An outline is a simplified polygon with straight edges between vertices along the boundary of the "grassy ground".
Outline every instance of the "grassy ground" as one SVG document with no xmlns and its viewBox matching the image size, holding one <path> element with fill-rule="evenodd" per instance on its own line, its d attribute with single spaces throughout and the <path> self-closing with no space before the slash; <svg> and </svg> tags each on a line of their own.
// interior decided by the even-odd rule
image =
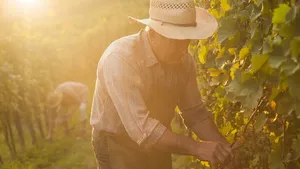
<svg viewBox="0 0 300 169">
<path fill-rule="evenodd" d="M 80 138 L 79 132 L 79 125 L 77 125 L 71 133 L 70 136 L 65 136 L 61 129 L 63 128 L 58 128 L 57 130 L 56 136 L 52 142 L 46 141 L 42 139 L 38 139 L 39 145 L 37 146 L 32 146 L 30 143 L 30 136 L 26 132 L 26 145 L 27 147 L 25 152 L 23 152 L 17 143 L 18 156 L 19 156 L 17 160 L 11 161 L 9 151 L 7 147 L 2 140 L 5 140 L 1 135 L 0 140 L 0 154 L 4 159 L 5 164 L 2 166 L 0 166 L 0 169 L 96 169 L 96 164 L 94 154 L 91 143 L 90 128 L 86 130 L 87 136 L 84 138 Z M 185 167 L 191 162 L 190 158 L 192 157 L 175 155 L 173 157 L 173 169 L 186 169 Z M 173 130 L 180 133 L 185 132 L 175 123 L 173 123 Z"/>
<path fill-rule="evenodd" d="M 39 143 L 41 143 L 37 146 L 33 146 L 27 145 L 28 149 L 24 152 L 18 151 L 19 156 L 17 160 L 10 161 L 10 157 L 9 152 L 4 143 L 0 143 L 1 155 L 3 156 L 5 164 L 2 166 L 0 166 L 1 169 L 95 169 L 96 165 L 90 139 L 90 134 L 84 138 L 78 138 L 77 134 L 73 132 L 70 136 L 65 136 L 61 133 L 56 139 L 51 142 L 39 139 Z"/>
</svg>

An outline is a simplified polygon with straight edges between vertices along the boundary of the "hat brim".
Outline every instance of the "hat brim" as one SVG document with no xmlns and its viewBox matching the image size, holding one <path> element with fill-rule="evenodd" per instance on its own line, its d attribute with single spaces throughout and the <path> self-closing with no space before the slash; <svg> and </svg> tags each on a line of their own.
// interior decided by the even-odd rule
<svg viewBox="0 0 300 169">
<path fill-rule="evenodd" d="M 214 16 L 213 16 L 206 10 L 202 8 L 196 7 L 196 26 L 182 26 L 163 22 L 151 19 L 152 18 L 144 19 L 137 19 L 129 16 L 129 19 L 143 24 L 148 26 L 153 29 L 158 33 L 168 38 L 173 39 L 185 39 L 198 40 L 205 39 L 212 36 L 214 34 L 218 27 L 218 23 Z"/>
</svg>

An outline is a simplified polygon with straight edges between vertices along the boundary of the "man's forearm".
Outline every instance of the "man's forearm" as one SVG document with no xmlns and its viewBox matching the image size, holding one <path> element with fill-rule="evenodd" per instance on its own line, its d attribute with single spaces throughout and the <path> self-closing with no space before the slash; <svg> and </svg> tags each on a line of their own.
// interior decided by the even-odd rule
<svg viewBox="0 0 300 169">
<path fill-rule="evenodd" d="M 207 142 L 198 142 L 194 140 L 193 139 L 182 135 L 176 134 L 168 130 L 166 130 L 160 139 L 154 146 L 154 148 L 159 150 L 161 151 L 179 154 L 184 155 L 191 155 L 196 157 L 197 159 L 205 161 L 209 161 L 215 168 L 217 164 L 224 164 L 224 163 L 226 159 L 231 153 L 231 152 L 228 147 L 224 147 L 221 143 L 209 141 Z"/>
<path fill-rule="evenodd" d="M 211 117 L 208 118 L 202 121 L 195 124 L 192 128 L 192 129 L 195 133 L 201 140 L 208 141 L 214 141 L 219 142 L 230 145 L 229 144 L 225 137 L 220 133 L 217 127 Z"/>
<path fill-rule="evenodd" d="M 197 156 L 197 149 L 201 143 L 194 140 L 188 137 L 174 133 L 168 130 L 166 130 L 160 139 L 154 146 L 154 148 L 159 150 L 162 151 L 179 154 L 186 155 L 190 155 Z"/>
</svg>

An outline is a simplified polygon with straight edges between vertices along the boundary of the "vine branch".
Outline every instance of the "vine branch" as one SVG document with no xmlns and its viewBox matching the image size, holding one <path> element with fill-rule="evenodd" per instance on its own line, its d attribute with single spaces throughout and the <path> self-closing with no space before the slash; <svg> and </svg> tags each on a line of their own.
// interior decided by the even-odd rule
<svg viewBox="0 0 300 169">
<path fill-rule="evenodd" d="M 261 98 L 258 105 L 257 105 L 255 109 L 252 113 L 250 117 L 248 122 L 247 122 L 243 131 L 242 135 L 243 137 L 246 132 L 250 123 L 251 123 L 258 112 L 259 108 L 262 104 L 263 102 L 266 98 L 266 96 L 265 96 Z M 230 146 L 232 149 L 236 143 L 237 143 L 239 139 L 236 139 Z M 236 149 L 240 146 L 233 148 Z"/>
<path fill-rule="evenodd" d="M 283 139 L 282 150 L 282 154 L 281 155 L 283 159 L 284 157 L 285 151 L 285 147 L 286 137 L 285 139 L 286 135 L 286 121 L 284 118 L 283 122 L 282 126 L 283 124 Z"/>
</svg>

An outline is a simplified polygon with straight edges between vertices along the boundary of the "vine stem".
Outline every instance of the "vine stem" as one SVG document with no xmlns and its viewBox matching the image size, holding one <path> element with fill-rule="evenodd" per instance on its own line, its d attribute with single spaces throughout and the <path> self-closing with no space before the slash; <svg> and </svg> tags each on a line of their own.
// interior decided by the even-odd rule
<svg viewBox="0 0 300 169">
<path fill-rule="evenodd" d="M 265 100 L 267 96 L 265 96 L 261 98 L 258 105 L 257 105 L 255 109 L 252 113 L 249 119 L 249 120 L 246 124 L 243 132 L 242 135 L 243 136 L 246 132 L 250 123 L 251 122 L 252 122 L 255 116 L 258 112 L 259 108 L 262 104 L 264 100 Z M 230 146 L 232 149 L 238 141 L 240 139 L 236 139 Z M 236 149 L 241 146 L 237 146 L 239 147 L 235 147 L 234 149 Z"/>
<path fill-rule="evenodd" d="M 281 155 L 283 159 L 284 157 L 285 151 L 285 147 L 286 137 L 285 139 L 286 135 L 285 133 L 286 131 L 286 121 L 284 118 L 283 123 L 283 139 L 282 150 L 282 154 Z"/>
</svg>

